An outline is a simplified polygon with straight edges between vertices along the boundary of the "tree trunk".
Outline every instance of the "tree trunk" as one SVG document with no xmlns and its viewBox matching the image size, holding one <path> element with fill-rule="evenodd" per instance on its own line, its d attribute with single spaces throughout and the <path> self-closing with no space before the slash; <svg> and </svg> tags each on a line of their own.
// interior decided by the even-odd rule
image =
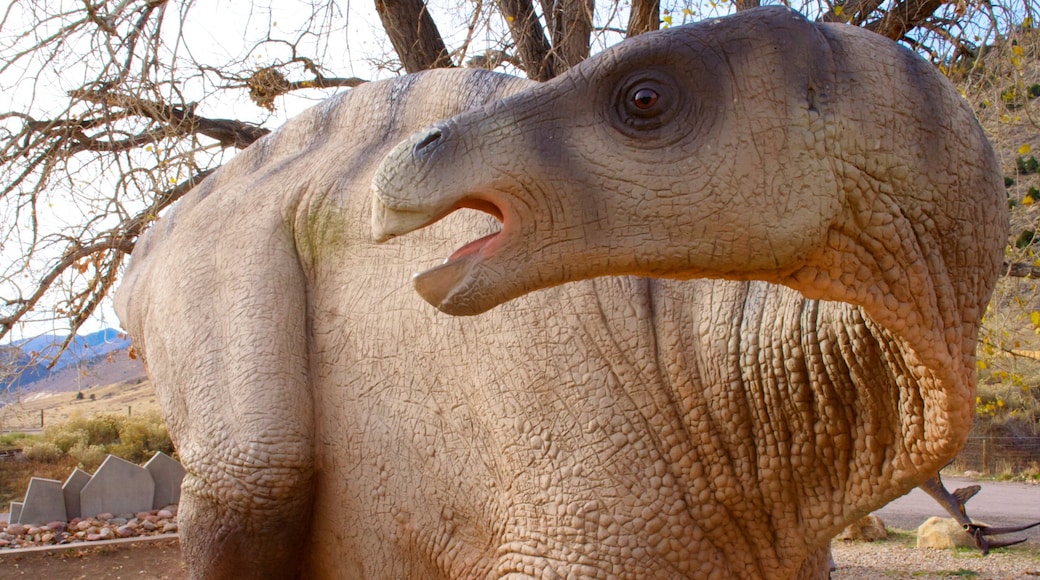
<svg viewBox="0 0 1040 580">
<path fill-rule="evenodd" d="M 659 0 L 633 0 L 631 8 L 629 21 L 626 33 L 627 37 L 632 37 L 647 32 L 658 30 L 660 26 L 660 5 Z"/>
<path fill-rule="evenodd" d="M 549 43 L 535 13 L 533 5 L 530 0 L 499 0 L 499 8 L 507 23 L 521 62 L 528 77 L 537 81 L 547 81 L 558 74 L 557 65 Z"/>
<path fill-rule="evenodd" d="M 590 41 L 592 29 L 592 18 L 594 10 L 594 0 L 543 0 L 542 5 L 555 53 L 558 59 L 557 68 L 554 72 L 558 74 L 586 59 L 590 53 Z"/>
<path fill-rule="evenodd" d="M 412 73 L 434 68 L 453 67 L 449 53 L 439 32 L 429 13 L 423 0 L 376 0 L 376 8 L 384 28 L 406 71 Z"/>
</svg>

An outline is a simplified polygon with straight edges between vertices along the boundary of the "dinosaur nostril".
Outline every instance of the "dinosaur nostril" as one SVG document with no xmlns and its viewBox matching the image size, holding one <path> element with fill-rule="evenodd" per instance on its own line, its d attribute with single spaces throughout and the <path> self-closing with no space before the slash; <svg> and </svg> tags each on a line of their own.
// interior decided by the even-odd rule
<svg viewBox="0 0 1040 580">
<path fill-rule="evenodd" d="M 424 154 L 428 148 L 435 146 L 440 140 L 443 135 L 441 128 L 430 128 L 415 145 L 413 150 L 415 154 L 420 155 Z"/>
</svg>

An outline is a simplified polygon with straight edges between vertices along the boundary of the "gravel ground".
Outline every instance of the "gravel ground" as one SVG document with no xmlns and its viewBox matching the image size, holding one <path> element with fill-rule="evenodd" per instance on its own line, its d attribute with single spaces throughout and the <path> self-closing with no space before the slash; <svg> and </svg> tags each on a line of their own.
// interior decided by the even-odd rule
<svg viewBox="0 0 1040 580">
<path fill-rule="evenodd" d="M 832 545 L 832 555 L 838 568 L 831 576 L 832 580 L 855 580 L 941 578 L 1013 579 L 1040 580 L 1040 550 L 1035 546 L 1004 549 L 984 557 L 977 553 L 966 551 L 919 549 L 895 539 L 878 542 L 849 542 L 835 541 Z"/>
</svg>

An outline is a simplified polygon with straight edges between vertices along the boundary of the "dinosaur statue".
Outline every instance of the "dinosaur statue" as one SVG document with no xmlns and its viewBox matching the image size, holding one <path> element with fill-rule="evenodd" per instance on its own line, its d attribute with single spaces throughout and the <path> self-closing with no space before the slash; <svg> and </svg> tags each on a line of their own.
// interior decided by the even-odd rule
<svg viewBox="0 0 1040 580">
<path fill-rule="evenodd" d="M 943 361 L 962 383 L 947 397 L 946 376 L 907 375 L 907 367 L 931 372 L 903 338 L 862 310 L 841 303 L 810 300 L 779 285 L 609 276 L 571 283 L 516 298 L 479 317 L 452 317 L 430 308 L 406 282 L 416 264 L 434 264 L 464 240 L 490 235 L 499 229 L 497 217 L 439 208 L 440 221 L 391 244 L 376 245 L 370 237 L 371 184 L 384 157 L 409 135 L 434 122 L 473 109 L 508 112 L 535 84 L 482 71 L 450 69 L 368 84 L 316 106 L 237 156 L 166 213 L 140 241 L 116 296 L 116 309 L 147 364 L 185 469 L 180 516 L 182 550 L 193 578 L 446 578 L 520 576 L 748 578 L 826 576 L 829 538 L 844 525 L 920 482 L 960 445 L 963 400 L 973 386 L 960 367 L 970 355 L 954 348 Z M 958 201 L 977 182 L 979 198 L 962 209 L 973 217 L 948 224 L 946 242 L 974 249 L 977 268 L 965 268 L 953 296 L 975 298 L 940 310 L 966 323 L 944 335 L 967 342 L 990 287 L 1004 225 L 990 198 L 990 150 L 958 112 L 949 122 L 963 134 L 950 166 L 964 172 L 942 194 Z M 788 32 L 807 27 L 793 18 L 774 31 L 773 12 L 744 17 L 749 39 L 801 42 Z M 667 172 L 695 172 L 696 167 L 661 164 L 647 151 L 647 164 L 611 190 L 639 192 L 638 184 Z M 777 76 L 760 79 L 742 109 L 754 115 L 761 99 L 775 108 Z M 566 157 L 551 134 L 527 134 L 526 149 Z M 655 41 L 648 34 L 592 60 L 582 72 Z M 691 47 L 715 25 L 661 33 Z M 768 169 L 787 164 L 748 142 L 746 152 Z M 702 102 L 708 112 L 740 105 L 740 100 Z M 776 205 L 784 181 L 759 191 Z M 499 206 L 474 199 L 463 205 L 493 212 Z M 763 234 L 749 252 L 764 253 L 772 242 Z M 473 173 L 507 167 L 512 153 Z M 514 204 L 503 218 L 512 223 L 527 210 Z M 513 126 L 501 126 L 500 139 L 520 137 Z M 945 306 L 953 291 L 943 285 L 935 294 Z M 739 189 L 721 187 L 735 208 Z M 604 130 L 601 120 L 586 126 L 592 136 Z M 606 156 L 604 166 L 630 162 Z"/>
<path fill-rule="evenodd" d="M 384 241 L 435 222 L 459 208 L 479 209 L 501 221 L 499 230 L 459 248 L 441 264 L 414 276 L 415 289 L 446 314 L 476 315 L 533 291 L 611 274 L 690 280 L 685 309 L 668 307 L 669 291 L 652 291 L 654 315 L 674 317 L 664 335 L 693 334 L 678 343 L 659 343 L 656 361 L 678 367 L 674 398 L 689 436 L 706 444 L 694 456 L 713 460 L 709 477 L 723 494 L 738 488 L 740 496 L 723 502 L 730 523 L 784 545 L 795 531 L 820 546 L 838 526 L 920 485 L 964 525 L 982 551 L 1016 542 L 991 542 L 985 536 L 1032 527 L 988 529 L 969 520 L 963 506 L 977 488 L 947 492 L 936 474 L 964 445 L 974 410 L 976 336 L 1006 244 L 1006 203 L 997 162 L 969 107 L 935 69 L 902 47 L 854 26 L 812 24 L 786 8 L 766 8 L 626 42 L 549 83 L 435 125 L 409 139 L 388 156 L 375 180 L 374 235 Z M 779 578 L 796 569 L 782 549 L 769 565 Z M 693 487 L 710 470 L 703 459 L 684 478 Z"/>
</svg>

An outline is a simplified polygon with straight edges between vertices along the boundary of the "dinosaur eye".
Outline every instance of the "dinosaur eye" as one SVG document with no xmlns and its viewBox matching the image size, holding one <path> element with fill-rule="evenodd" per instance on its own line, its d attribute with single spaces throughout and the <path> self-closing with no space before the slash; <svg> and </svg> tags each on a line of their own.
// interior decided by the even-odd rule
<svg viewBox="0 0 1040 580">
<path fill-rule="evenodd" d="M 659 94 L 654 90 L 650 88 L 641 88 L 632 95 L 632 103 L 637 109 L 644 110 L 648 110 L 656 104 L 659 98 Z"/>
<path fill-rule="evenodd" d="M 664 126 L 673 115 L 676 102 L 677 89 L 671 78 L 655 71 L 640 71 L 639 75 L 622 82 L 617 93 L 616 109 L 619 121 L 630 130 L 643 131 L 651 130 Z"/>
</svg>

